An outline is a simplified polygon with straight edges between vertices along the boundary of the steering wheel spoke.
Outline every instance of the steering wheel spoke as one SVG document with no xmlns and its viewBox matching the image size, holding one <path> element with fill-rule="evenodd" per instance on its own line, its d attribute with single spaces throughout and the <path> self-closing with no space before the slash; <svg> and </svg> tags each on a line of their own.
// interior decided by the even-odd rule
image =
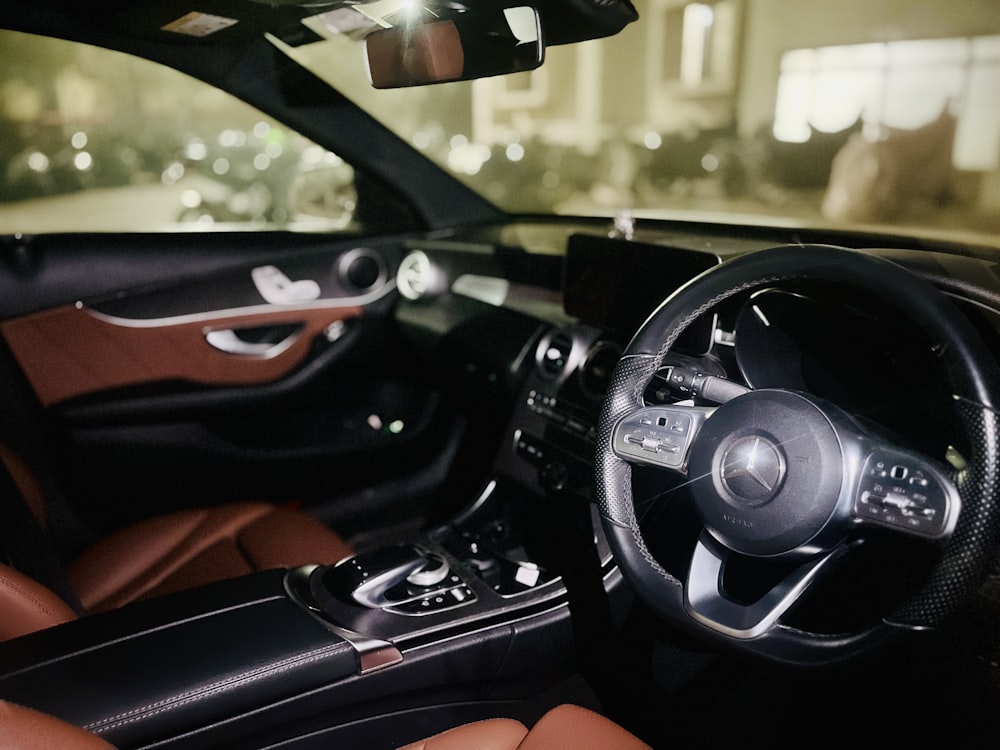
<svg viewBox="0 0 1000 750">
<path fill-rule="evenodd" d="M 694 550 L 685 587 L 685 607 L 692 618 L 714 631 L 741 640 L 755 639 L 776 626 L 780 619 L 818 579 L 819 575 L 846 551 L 847 546 L 843 545 L 823 554 L 809 559 L 794 569 L 755 602 L 741 603 L 725 592 L 724 575 L 726 567 L 736 557 L 732 552 L 720 544 L 708 533 L 703 533 Z"/>
<path fill-rule="evenodd" d="M 613 431 L 612 448 L 616 456 L 630 463 L 669 469 L 682 473 L 686 472 L 690 451 L 702 426 L 711 415 L 715 408 L 671 405 L 639 408 L 627 414 L 618 421 Z"/>
<path fill-rule="evenodd" d="M 913 452 L 891 447 L 879 447 L 869 453 L 861 470 L 852 508 L 853 518 L 856 522 L 882 527 L 921 538 L 939 540 L 948 537 L 954 531 L 961 508 L 961 500 L 957 487 L 936 465 L 921 455 Z"/>
</svg>

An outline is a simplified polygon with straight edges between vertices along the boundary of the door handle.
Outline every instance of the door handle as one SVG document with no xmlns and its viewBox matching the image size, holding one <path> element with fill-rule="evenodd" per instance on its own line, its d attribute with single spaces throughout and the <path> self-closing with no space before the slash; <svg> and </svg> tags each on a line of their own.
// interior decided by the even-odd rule
<svg viewBox="0 0 1000 750">
<path fill-rule="evenodd" d="M 239 329 L 219 329 L 206 331 L 204 335 L 206 342 L 214 348 L 224 353 L 248 357 L 265 358 L 272 358 L 278 356 L 292 346 L 299 336 L 301 331 L 301 326 L 278 341 L 252 341 L 241 338 Z"/>
</svg>

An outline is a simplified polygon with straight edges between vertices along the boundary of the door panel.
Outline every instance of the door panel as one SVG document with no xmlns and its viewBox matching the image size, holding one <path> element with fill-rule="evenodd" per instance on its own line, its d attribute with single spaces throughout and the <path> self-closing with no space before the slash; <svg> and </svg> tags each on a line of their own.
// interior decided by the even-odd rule
<svg viewBox="0 0 1000 750">
<path fill-rule="evenodd" d="M 417 366 L 401 367 L 419 360 L 396 327 L 394 273 L 404 248 L 399 240 L 364 245 L 335 241 L 317 248 L 315 238 L 283 238 L 281 251 L 261 255 L 259 246 L 240 254 L 241 235 L 231 235 L 228 244 L 217 236 L 211 240 L 229 267 L 202 274 L 209 262 L 191 256 L 183 236 L 174 237 L 174 261 L 163 237 L 147 263 L 139 240 L 133 247 L 118 237 L 95 252 L 94 269 L 129 267 L 121 279 L 141 279 L 140 285 L 111 289 L 103 276 L 98 295 L 76 295 L 69 277 L 76 277 L 82 290 L 95 289 L 94 273 L 86 273 L 87 248 L 75 256 L 64 246 L 36 256 L 34 264 L 18 273 L 3 268 L 0 286 L 17 289 L 26 312 L 0 321 L 0 332 L 38 396 L 49 431 L 50 447 L 64 469 L 65 493 L 81 520 L 101 534 L 140 518 L 179 508 L 249 499 L 305 505 L 327 520 L 346 525 L 348 533 L 369 534 L 378 526 L 421 522 L 441 500 L 438 485 L 446 475 L 466 420 L 441 383 Z M 280 268 L 279 288 L 261 286 L 254 269 Z M 31 299 L 60 303 L 34 311 Z M 366 508 L 359 498 L 378 497 L 378 508 Z"/>
<path fill-rule="evenodd" d="M 335 303 L 312 308 L 278 309 L 266 308 L 242 313 L 193 315 L 171 320 L 139 321 L 105 316 L 80 304 L 51 310 L 0 324 L 0 330 L 45 407 L 70 399 L 123 387 L 178 380 L 205 385 L 261 384 L 274 381 L 292 372 L 308 355 L 313 341 L 325 332 L 340 330 L 333 325 L 362 314 L 361 306 Z M 276 342 L 247 341 L 245 336 L 249 331 L 290 327 L 290 331 Z"/>
</svg>

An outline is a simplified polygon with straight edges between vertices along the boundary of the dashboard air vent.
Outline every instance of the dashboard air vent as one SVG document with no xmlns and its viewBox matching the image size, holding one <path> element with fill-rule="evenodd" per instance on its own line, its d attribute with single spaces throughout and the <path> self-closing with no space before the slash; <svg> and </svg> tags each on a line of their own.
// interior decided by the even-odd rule
<svg viewBox="0 0 1000 750">
<path fill-rule="evenodd" d="M 365 292 L 370 291 L 384 284 L 387 280 L 388 274 L 385 262 L 379 253 L 372 249 L 366 248 L 356 248 L 343 254 L 337 264 L 337 273 L 342 284 L 351 291 L 358 292 Z"/>
<path fill-rule="evenodd" d="M 431 261 L 427 254 L 419 250 L 414 250 L 404 257 L 399 266 L 396 277 L 397 288 L 404 297 L 411 300 L 418 300 L 426 296 L 434 296 L 443 292 L 447 289 L 447 278 L 442 269 Z"/>
</svg>

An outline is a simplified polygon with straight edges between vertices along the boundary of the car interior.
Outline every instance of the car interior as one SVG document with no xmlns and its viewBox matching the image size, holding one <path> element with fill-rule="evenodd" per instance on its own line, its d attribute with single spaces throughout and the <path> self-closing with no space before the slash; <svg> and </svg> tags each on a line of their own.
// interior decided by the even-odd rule
<svg viewBox="0 0 1000 750">
<path fill-rule="evenodd" d="M 212 84 L 330 149 L 353 168 L 352 220 L 334 230 L 170 231 L 9 231 L 0 210 L 0 717 L 0 746 L 16 748 L 622 748 L 725 748 L 866 742 L 995 746 L 1000 717 L 1000 368 L 999 209 L 963 233 L 888 231 L 871 223 L 766 223 L 729 212 L 722 220 L 508 210 L 471 188 L 297 59 L 320 38 L 307 20 L 324 15 L 351 44 L 367 88 L 421 92 L 543 69 L 553 55 L 640 29 L 657 4 L 622 0 L 427 2 L 414 26 L 385 22 L 405 4 L 356 0 L 130 0 L 4 0 L 0 30 L 125 52 Z M 826 158 L 823 185 L 850 157 L 847 131 Z M 514 194 L 546 182 L 548 173 L 506 180 Z M 805 170 L 810 158 L 788 146 L 778 163 Z M 725 132 L 704 130 L 677 147 L 717 143 Z M 843 213 L 857 193 L 825 194 Z M 379 28 L 356 30 L 344 19 L 373 18 Z M 24 192 L 10 215 L 32 209 Z"/>
</svg>

